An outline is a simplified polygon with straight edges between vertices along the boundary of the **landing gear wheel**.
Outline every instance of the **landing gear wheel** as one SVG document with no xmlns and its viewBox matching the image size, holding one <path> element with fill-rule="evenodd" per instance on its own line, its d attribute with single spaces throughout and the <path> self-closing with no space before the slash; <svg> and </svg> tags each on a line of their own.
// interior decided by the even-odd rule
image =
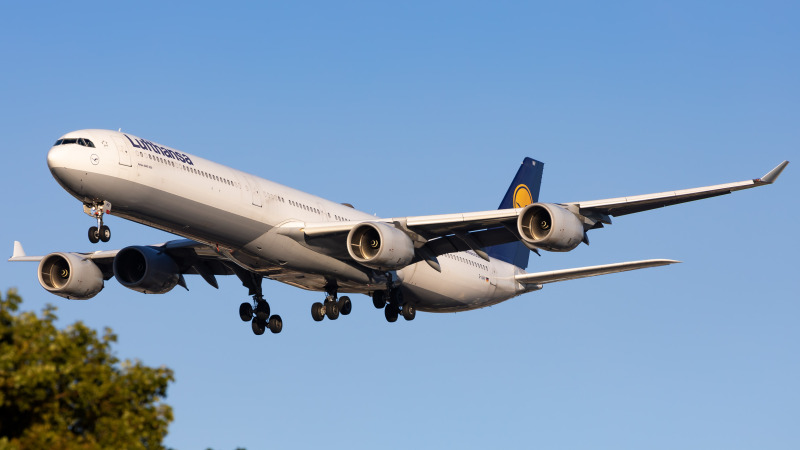
<svg viewBox="0 0 800 450">
<path fill-rule="evenodd" d="M 282 328 L 282 320 L 280 316 L 279 315 L 275 315 L 270 318 L 267 326 L 269 329 L 273 334 L 277 334 L 281 332 Z"/>
<path fill-rule="evenodd" d="M 311 310 L 312 318 L 318 322 L 323 320 L 325 316 L 325 307 L 321 302 L 317 302 L 312 305 Z"/>
<path fill-rule="evenodd" d="M 349 315 L 352 310 L 352 303 L 349 297 L 345 296 L 344 296 L 340 298 L 338 302 L 338 306 L 339 310 L 342 315 Z"/>
<path fill-rule="evenodd" d="M 265 322 L 269 319 L 270 315 L 270 309 L 269 304 L 265 301 L 259 301 L 255 309 L 255 314 L 257 318 Z"/>
<path fill-rule="evenodd" d="M 239 313 L 241 320 L 246 322 L 251 320 L 253 316 L 253 309 L 250 303 L 245 302 L 240 305 L 239 309 Z"/>
<path fill-rule="evenodd" d="M 338 304 L 334 301 L 330 301 L 325 307 L 325 313 L 329 320 L 334 320 L 338 319 L 340 312 Z"/>
<path fill-rule="evenodd" d="M 104 225 L 100 227 L 99 232 L 99 237 L 100 241 L 104 242 L 108 242 L 109 241 L 111 236 L 110 230 L 111 229 L 107 226 Z"/>
<path fill-rule="evenodd" d="M 378 290 L 380 291 L 377 291 L 373 292 L 372 298 L 373 304 L 374 305 L 376 309 L 383 309 L 386 304 L 385 295 L 385 291 Z"/>
<path fill-rule="evenodd" d="M 396 322 L 398 318 L 398 311 L 399 313 L 397 306 L 393 304 L 387 304 L 385 308 L 384 308 L 386 320 L 391 323 Z"/>
<path fill-rule="evenodd" d="M 410 321 L 414 320 L 416 313 L 416 308 L 412 305 L 409 304 L 405 304 L 402 309 L 402 315 L 406 321 Z"/>
<path fill-rule="evenodd" d="M 266 324 L 262 321 L 257 318 L 253 318 L 252 321 L 252 329 L 254 334 L 257 335 L 263 335 L 265 331 L 266 327 Z"/>
<path fill-rule="evenodd" d="M 98 228 L 94 226 L 93 226 L 89 228 L 88 233 L 88 237 L 91 243 L 98 243 L 100 240 L 100 234 Z"/>
</svg>

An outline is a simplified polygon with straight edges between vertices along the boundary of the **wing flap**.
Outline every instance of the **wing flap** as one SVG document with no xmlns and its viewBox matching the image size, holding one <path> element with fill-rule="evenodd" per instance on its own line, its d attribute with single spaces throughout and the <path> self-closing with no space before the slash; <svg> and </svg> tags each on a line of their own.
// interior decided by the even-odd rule
<svg viewBox="0 0 800 450">
<path fill-rule="evenodd" d="M 516 281 L 525 284 L 543 284 L 589 277 L 622 272 L 679 263 L 680 261 L 665 259 L 653 259 L 649 260 L 645 260 L 575 268 L 543 272 L 523 274 L 515 276 Z"/>
</svg>

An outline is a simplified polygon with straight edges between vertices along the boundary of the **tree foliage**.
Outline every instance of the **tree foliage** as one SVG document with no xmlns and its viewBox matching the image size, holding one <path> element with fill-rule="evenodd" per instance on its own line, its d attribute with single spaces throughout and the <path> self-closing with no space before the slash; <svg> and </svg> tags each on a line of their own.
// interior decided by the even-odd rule
<svg viewBox="0 0 800 450">
<path fill-rule="evenodd" d="M 168 383 L 174 380 L 172 371 L 166 367 L 150 368 L 138 362 L 120 361 L 113 355 L 111 345 L 118 339 L 111 329 L 106 328 L 102 336 L 79 321 L 61 330 L 55 327 L 56 307 L 47 305 L 40 316 L 32 312 L 17 312 L 22 300 L 15 290 L 9 290 L 5 298 L 0 295 L 0 449 L 54 448 L 59 449 L 121 448 L 142 449 L 164 448 L 161 443 L 173 418 L 171 407 L 161 402 L 166 395 Z"/>
</svg>

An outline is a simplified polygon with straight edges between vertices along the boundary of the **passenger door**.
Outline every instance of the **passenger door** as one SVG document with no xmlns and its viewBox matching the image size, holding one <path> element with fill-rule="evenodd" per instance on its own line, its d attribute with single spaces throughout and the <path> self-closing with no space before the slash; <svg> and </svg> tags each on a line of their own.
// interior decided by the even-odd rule
<svg viewBox="0 0 800 450">
<path fill-rule="evenodd" d="M 121 139 L 115 136 L 114 137 L 114 141 L 119 153 L 119 164 L 125 166 L 131 167 L 132 165 L 130 150 L 129 145 Z"/>
</svg>

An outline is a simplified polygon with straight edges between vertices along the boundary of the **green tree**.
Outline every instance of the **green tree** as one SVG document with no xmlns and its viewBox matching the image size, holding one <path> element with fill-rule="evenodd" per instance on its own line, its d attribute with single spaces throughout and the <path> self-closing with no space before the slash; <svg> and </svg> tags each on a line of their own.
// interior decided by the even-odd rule
<svg viewBox="0 0 800 450">
<path fill-rule="evenodd" d="M 79 321 L 60 331 L 54 324 L 56 307 L 47 305 L 39 316 L 32 312 L 17 312 L 22 300 L 13 288 L 4 298 L 0 295 L 0 449 L 83 449 L 106 448 L 145 449 L 163 448 L 162 441 L 173 418 L 171 407 L 161 402 L 166 395 L 168 383 L 174 380 L 172 369 L 164 367 L 153 368 L 127 360 L 121 363 L 112 353 L 111 345 L 118 339 L 111 329 L 106 328 L 102 336 Z"/>
</svg>

